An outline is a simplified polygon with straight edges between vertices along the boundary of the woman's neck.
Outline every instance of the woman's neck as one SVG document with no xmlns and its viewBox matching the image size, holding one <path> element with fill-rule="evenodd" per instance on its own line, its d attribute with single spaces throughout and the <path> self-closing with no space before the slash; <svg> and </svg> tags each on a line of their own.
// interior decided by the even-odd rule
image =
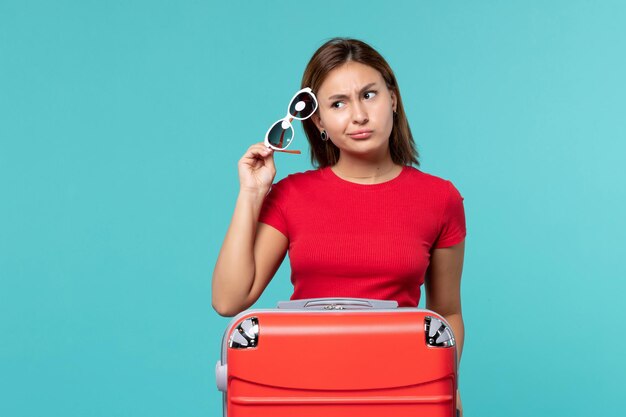
<svg viewBox="0 0 626 417">
<path fill-rule="evenodd" d="M 377 161 L 362 160 L 351 158 L 344 158 L 340 157 L 339 161 L 331 167 L 334 173 L 341 178 L 351 182 L 366 184 L 374 184 L 387 181 L 397 176 L 403 167 L 395 164 L 390 157 Z"/>
</svg>

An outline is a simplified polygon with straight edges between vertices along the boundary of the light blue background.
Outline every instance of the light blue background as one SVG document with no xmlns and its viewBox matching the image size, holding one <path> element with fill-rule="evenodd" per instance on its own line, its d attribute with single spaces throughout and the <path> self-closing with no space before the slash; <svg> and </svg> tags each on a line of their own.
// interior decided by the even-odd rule
<svg viewBox="0 0 626 417">
<path fill-rule="evenodd" d="M 464 196 L 469 233 L 462 295 L 467 334 L 460 383 L 467 417 L 619 415 L 623 413 L 624 329 L 626 175 L 623 166 L 625 150 L 626 3 L 619 1 L 417 1 L 368 3 L 360 1 L 273 2 L 145 1 L 55 1 L 1 0 L 0 5 L 0 404 L 1 416 L 214 416 L 222 413 L 213 375 L 223 331 L 229 320 L 218 316 L 211 308 L 211 273 L 232 213 L 238 189 L 236 162 L 251 143 L 261 140 L 269 124 L 283 115 L 310 56 L 327 38 L 340 35 L 361 38 L 378 49 L 395 68 L 424 171 L 452 180 Z M 271 307 L 291 294 L 288 265 L 283 266 L 255 307 Z M 277 155 L 278 178 L 310 168 L 308 155 Z M 306 150 L 305 138 L 299 129 L 294 146 Z"/>
</svg>

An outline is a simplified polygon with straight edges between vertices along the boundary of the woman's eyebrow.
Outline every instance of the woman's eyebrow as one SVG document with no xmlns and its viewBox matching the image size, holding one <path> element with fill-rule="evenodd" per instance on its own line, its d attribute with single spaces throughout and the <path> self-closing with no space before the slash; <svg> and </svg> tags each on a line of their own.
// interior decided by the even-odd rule
<svg viewBox="0 0 626 417">
<path fill-rule="evenodd" d="M 349 96 L 344 94 L 336 94 L 329 97 L 328 100 L 332 100 L 343 99 L 349 98 Z M 360 93 L 362 93 L 374 86 L 376 85 L 376 82 L 373 82 L 366 85 L 362 88 L 361 87 Z"/>
</svg>

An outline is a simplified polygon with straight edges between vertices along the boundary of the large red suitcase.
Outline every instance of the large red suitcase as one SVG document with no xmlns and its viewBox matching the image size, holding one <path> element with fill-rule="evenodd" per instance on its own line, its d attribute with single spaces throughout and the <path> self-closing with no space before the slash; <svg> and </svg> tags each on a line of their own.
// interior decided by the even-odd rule
<svg viewBox="0 0 626 417">
<path fill-rule="evenodd" d="M 246 310 L 233 318 L 224 334 L 221 359 L 216 366 L 217 387 L 223 392 L 223 416 L 228 417 L 451 417 L 456 416 L 457 363 L 455 341 L 450 327 L 441 316 L 432 311 L 414 308 L 398 308 L 395 301 L 337 298 L 282 301 L 276 309 Z"/>
</svg>

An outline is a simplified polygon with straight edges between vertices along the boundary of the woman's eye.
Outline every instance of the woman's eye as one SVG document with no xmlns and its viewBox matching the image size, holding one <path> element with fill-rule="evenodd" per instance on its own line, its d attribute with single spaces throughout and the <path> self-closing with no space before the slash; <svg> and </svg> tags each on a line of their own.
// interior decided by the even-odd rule
<svg viewBox="0 0 626 417">
<path fill-rule="evenodd" d="M 336 108 L 340 108 L 344 106 L 344 103 L 340 101 L 332 103 L 331 107 Z"/>
<path fill-rule="evenodd" d="M 369 99 L 370 99 L 376 96 L 377 93 L 373 91 L 369 91 L 364 94 L 364 98 Z"/>
</svg>

